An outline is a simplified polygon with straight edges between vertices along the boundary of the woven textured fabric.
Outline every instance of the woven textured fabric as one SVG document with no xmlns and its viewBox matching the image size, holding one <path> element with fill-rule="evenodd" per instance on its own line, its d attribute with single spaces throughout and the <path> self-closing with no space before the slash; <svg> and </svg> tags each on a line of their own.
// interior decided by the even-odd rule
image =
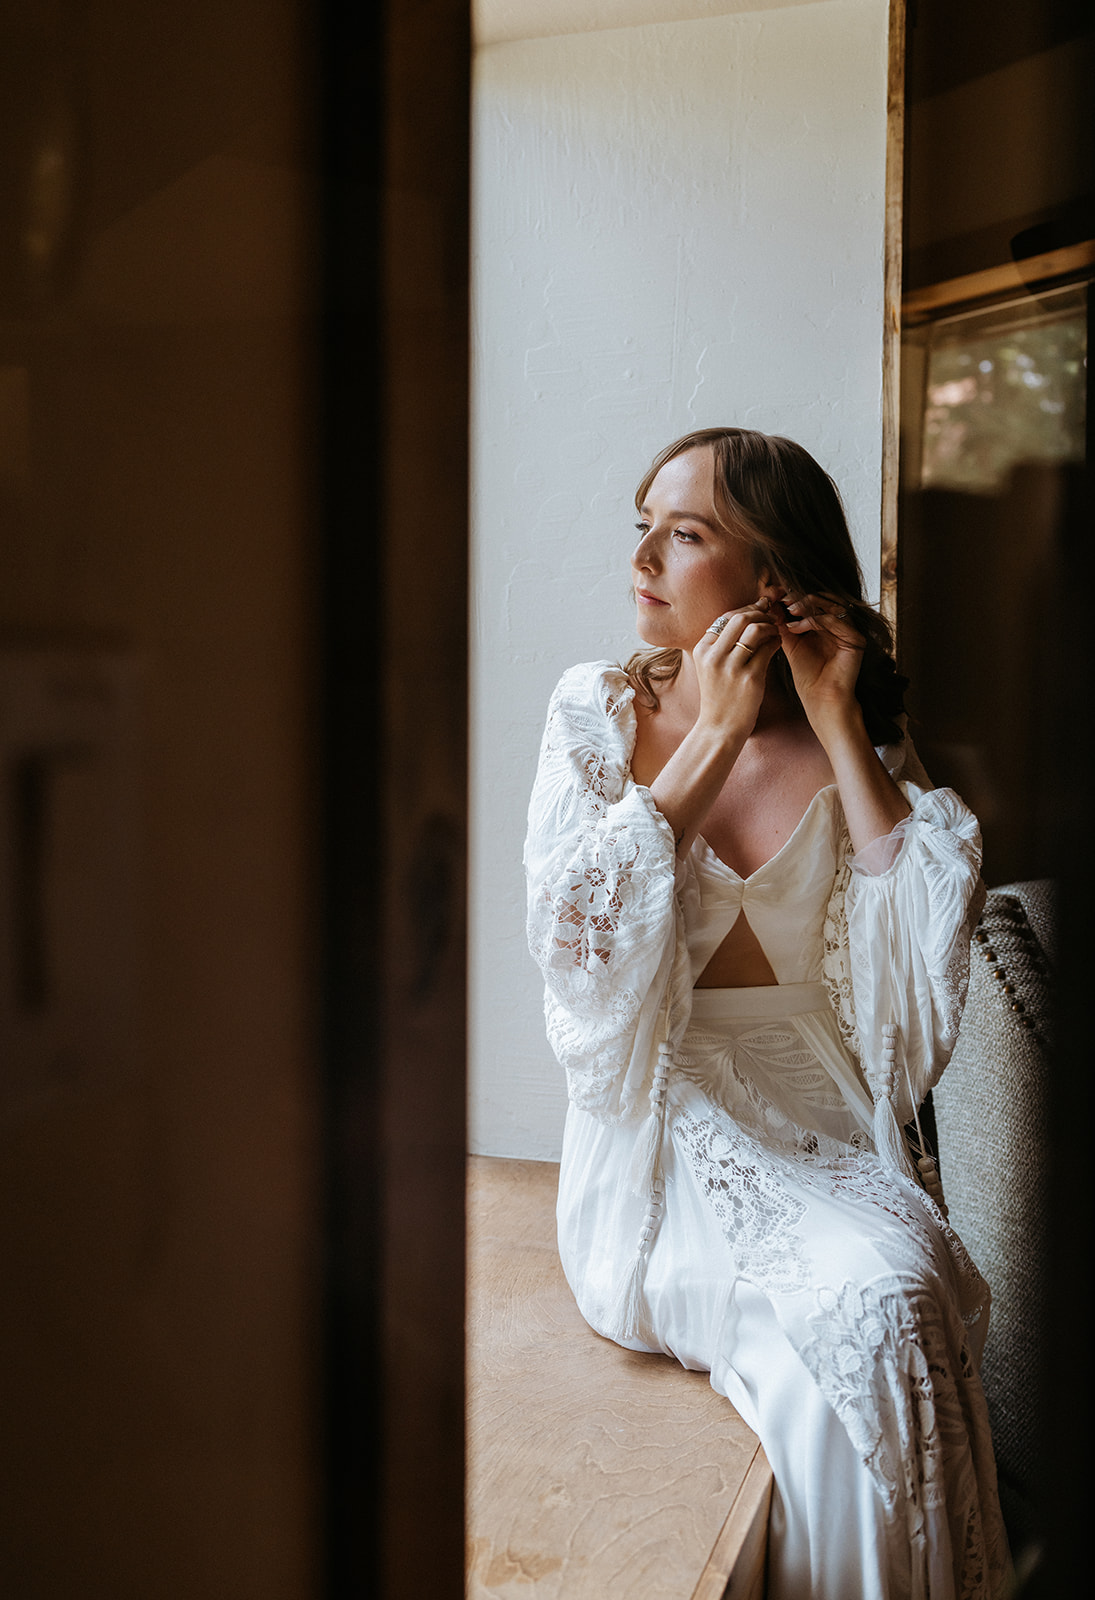
<svg viewBox="0 0 1095 1600">
<path fill-rule="evenodd" d="M 981 1371 L 992 1421 L 1003 1507 L 1015 1549 L 1038 1539 L 1037 1486 L 1045 1244 L 1045 1190 L 1048 1160 L 1047 1085 L 1052 1008 L 1052 974 L 1055 951 L 1052 884 L 1046 879 L 991 889 L 975 935 L 968 999 L 954 1056 L 933 1095 L 942 1176 L 950 1218 L 992 1288 L 993 1304 Z"/>
</svg>

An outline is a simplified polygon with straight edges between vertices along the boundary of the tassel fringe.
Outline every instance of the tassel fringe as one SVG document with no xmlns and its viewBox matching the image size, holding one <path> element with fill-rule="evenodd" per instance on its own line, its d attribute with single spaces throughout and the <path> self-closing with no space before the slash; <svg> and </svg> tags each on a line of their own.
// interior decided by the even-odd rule
<svg viewBox="0 0 1095 1600">
<path fill-rule="evenodd" d="M 638 1197 L 651 1201 L 661 1177 L 660 1160 L 664 1124 L 668 1075 L 673 1063 L 672 1048 L 664 1043 L 659 1046 L 658 1059 L 649 1096 L 650 1111 L 636 1145 L 630 1174 L 633 1191 Z"/>
<path fill-rule="evenodd" d="M 649 1313 L 644 1290 L 645 1271 L 650 1245 L 658 1228 L 664 1192 L 659 1179 L 650 1202 L 641 1232 L 637 1251 L 621 1290 L 614 1320 L 620 1338 L 650 1342 Z"/>
<path fill-rule="evenodd" d="M 920 1122 L 906 1062 L 905 1075 L 916 1128 L 918 1148 L 919 1152 L 916 1163 L 919 1179 L 925 1191 L 934 1202 L 945 1220 L 948 1220 L 948 1212 L 944 1197 L 941 1177 L 936 1160 L 929 1152 Z"/>
<path fill-rule="evenodd" d="M 902 1129 L 898 1121 L 894 1105 L 896 1066 L 897 1026 L 891 1022 L 883 1026 L 883 1063 L 872 1082 L 875 1102 L 873 1124 L 873 1134 L 878 1156 L 884 1165 L 917 1183 L 918 1177 L 909 1155 Z"/>
<path fill-rule="evenodd" d="M 643 1285 L 645 1273 L 645 1251 L 641 1251 L 635 1258 L 624 1284 L 614 1321 L 618 1331 L 617 1338 L 647 1342 L 649 1317 Z"/>
<path fill-rule="evenodd" d="M 630 1170 L 630 1180 L 633 1193 L 638 1197 L 649 1200 L 653 1191 L 653 1187 L 660 1175 L 660 1156 L 663 1127 L 663 1116 L 658 1108 L 654 1108 L 646 1118 L 635 1147 Z"/>
<path fill-rule="evenodd" d="M 667 1042 L 659 1046 L 658 1059 L 649 1097 L 650 1111 L 638 1138 L 632 1162 L 631 1179 L 635 1194 L 648 1203 L 636 1253 L 621 1289 L 614 1320 L 620 1338 L 649 1342 L 649 1312 L 643 1287 L 648 1253 L 660 1221 L 664 1192 L 661 1164 L 661 1150 L 664 1131 L 668 1076 L 673 1064 L 673 1051 Z"/>
</svg>

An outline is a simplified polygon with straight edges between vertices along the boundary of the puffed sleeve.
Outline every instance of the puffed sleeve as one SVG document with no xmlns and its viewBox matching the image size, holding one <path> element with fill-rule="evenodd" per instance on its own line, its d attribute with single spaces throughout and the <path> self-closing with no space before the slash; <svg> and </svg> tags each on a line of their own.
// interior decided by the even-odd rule
<svg viewBox="0 0 1095 1600">
<path fill-rule="evenodd" d="M 530 806 L 524 858 L 528 893 L 527 940 L 545 981 L 545 1013 L 549 1042 L 567 1073 L 571 1101 L 606 1120 L 617 1120 L 635 1107 L 643 1094 L 658 1007 L 669 980 L 675 946 L 675 845 L 669 825 L 656 808 L 648 791 L 629 777 L 635 734 L 633 691 L 624 674 L 604 662 L 570 669 L 552 694 Z"/>
<path fill-rule="evenodd" d="M 845 902 L 855 1019 L 864 1068 L 872 1082 L 888 1057 L 894 1064 L 894 1108 L 898 1121 L 905 1124 L 941 1074 L 954 1048 L 967 993 L 971 935 L 985 898 L 980 876 L 981 842 L 977 821 L 953 789 L 923 789 L 907 780 L 901 784 L 913 810 L 888 836 L 851 859 Z"/>
</svg>

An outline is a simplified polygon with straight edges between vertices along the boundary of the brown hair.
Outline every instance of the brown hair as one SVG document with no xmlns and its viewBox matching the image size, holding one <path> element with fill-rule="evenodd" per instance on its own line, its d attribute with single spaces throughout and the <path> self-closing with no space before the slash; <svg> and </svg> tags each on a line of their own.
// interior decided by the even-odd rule
<svg viewBox="0 0 1095 1600">
<path fill-rule="evenodd" d="M 739 428 L 711 428 L 689 433 L 663 449 L 655 458 L 636 491 L 635 504 L 641 509 L 655 476 L 668 461 L 694 448 L 711 447 L 714 457 L 714 505 L 725 530 L 748 545 L 757 574 L 767 568 L 772 579 L 796 595 L 821 594 L 838 602 L 863 638 L 864 654 L 856 689 L 868 734 L 876 745 L 899 742 L 904 736 L 897 718 L 903 711 L 906 680 L 895 667 L 891 627 L 865 600 L 861 569 L 853 546 L 841 497 L 833 480 L 803 447 L 788 439 Z M 673 681 L 680 669 L 680 650 L 640 650 L 626 663 L 625 671 L 646 703 L 657 708 L 657 687 Z M 796 698 L 787 660 L 779 653 L 771 666 L 792 698 Z"/>
</svg>

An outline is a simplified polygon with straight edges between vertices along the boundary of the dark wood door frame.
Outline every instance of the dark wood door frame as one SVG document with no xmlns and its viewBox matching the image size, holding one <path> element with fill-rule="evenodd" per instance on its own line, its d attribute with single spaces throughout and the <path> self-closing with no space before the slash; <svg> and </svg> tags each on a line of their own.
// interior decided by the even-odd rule
<svg viewBox="0 0 1095 1600">
<path fill-rule="evenodd" d="M 322 970 L 327 1188 L 324 1392 L 328 1595 L 440 1600 L 463 1593 L 466 647 L 468 335 L 467 282 L 470 35 L 468 0 L 327 0 L 321 9 L 315 60 L 319 188 L 319 571 L 323 847 Z"/>
</svg>

